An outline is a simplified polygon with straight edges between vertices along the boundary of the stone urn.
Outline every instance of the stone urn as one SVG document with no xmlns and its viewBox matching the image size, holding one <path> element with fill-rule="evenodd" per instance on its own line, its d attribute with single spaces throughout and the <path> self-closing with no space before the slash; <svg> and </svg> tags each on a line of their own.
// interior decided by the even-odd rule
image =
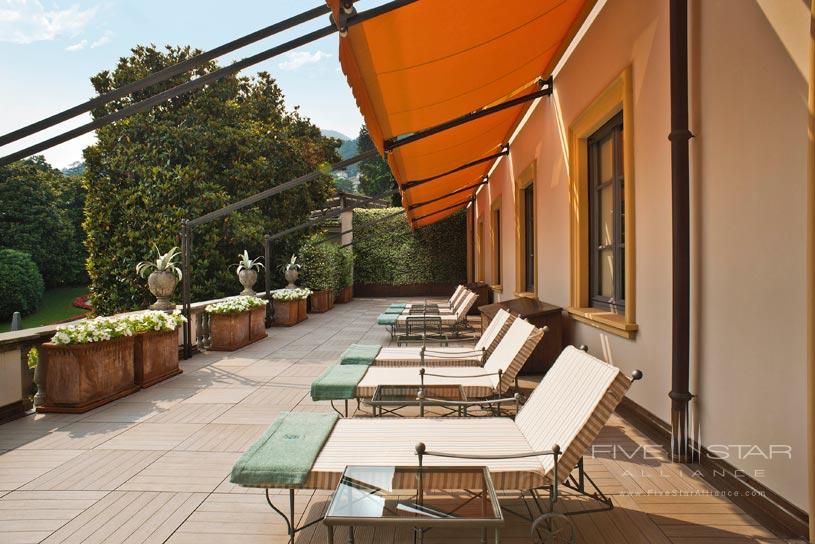
<svg viewBox="0 0 815 544">
<path fill-rule="evenodd" d="M 163 311 L 175 309 L 175 304 L 171 303 L 169 299 L 172 295 L 178 282 L 176 275 L 173 272 L 165 270 L 163 271 L 155 270 L 148 276 L 148 286 L 150 291 L 157 299 L 155 303 L 150 306 L 150 309 Z"/>
<path fill-rule="evenodd" d="M 238 272 L 238 277 L 240 282 L 244 288 L 240 295 L 249 296 L 256 296 L 256 292 L 252 289 L 257 280 L 257 271 L 253 269 L 243 269 Z"/>
<path fill-rule="evenodd" d="M 295 284 L 299 277 L 299 270 L 293 267 L 291 268 L 287 268 L 284 276 L 288 283 L 285 289 L 293 289 L 297 288 L 296 284 Z"/>
</svg>

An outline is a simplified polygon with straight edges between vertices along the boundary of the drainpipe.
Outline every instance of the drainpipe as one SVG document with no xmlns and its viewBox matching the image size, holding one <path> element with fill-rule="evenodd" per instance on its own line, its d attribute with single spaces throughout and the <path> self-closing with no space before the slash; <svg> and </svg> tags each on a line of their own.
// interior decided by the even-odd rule
<svg viewBox="0 0 815 544">
<path fill-rule="evenodd" d="M 692 462 L 692 450 L 689 446 L 689 402 L 693 397 L 689 390 L 690 372 L 689 351 L 690 297 L 690 244 L 689 203 L 689 139 L 693 136 L 688 127 L 688 11 L 687 0 L 670 0 L 670 69 L 671 131 L 669 137 L 671 145 L 672 219 L 672 289 L 673 301 L 672 344 L 672 389 L 669 395 L 671 402 L 671 425 L 672 429 L 671 448 L 672 460 L 679 462 Z"/>
<path fill-rule="evenodd" d="M 815 0 L 811 4 L 808 115 L 808 165 L 807 188 L 807 300 L 807 392 L 808 452 L 808 464 L 809 530 L 809 542 L 815 542 Z"/>
</svg>

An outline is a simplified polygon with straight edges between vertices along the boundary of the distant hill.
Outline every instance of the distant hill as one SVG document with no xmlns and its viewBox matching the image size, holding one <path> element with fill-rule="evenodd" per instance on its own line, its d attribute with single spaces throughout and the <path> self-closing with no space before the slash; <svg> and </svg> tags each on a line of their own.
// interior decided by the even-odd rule
<svg viewBox="0 0 815 544">
<path fill-rule="evenodd" d="M 337 131 L 326 129 L 321 129 L 321 134 L 324 136 L 340 139 L 342 143 L 338 149 L 341 159 L 347 159 L 357 154 L 357 138 L 351 138 Z M 358 165 L 355 164 L 346 169 L 348 176 L 352 178 L 356 176 L 358 172 Z"/>
<path fill-rule="evenodd" d="M 83 174 L 85 170 L 85 163 L 81 161 L 78 161 L 71 164 L 67 167 L 60 171 L 66 176 L 78 176 Z"/>
</svg>

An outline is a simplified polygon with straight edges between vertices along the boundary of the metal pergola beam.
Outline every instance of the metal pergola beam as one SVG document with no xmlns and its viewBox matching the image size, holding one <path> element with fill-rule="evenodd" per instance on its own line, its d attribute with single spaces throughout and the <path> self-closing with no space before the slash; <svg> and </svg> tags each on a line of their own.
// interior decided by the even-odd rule
<svg viewBox="0 0 815 544">
<path fill-rule="evenodd" d="M 327 36 L 337 31 L 337 25 L 333 23 L 284 43 L 261 52 L 205 75 L 176 86 L 86 124 L 75 128 L 0 158 L 0 166 L 6 165 L 105 126 L 114 122 L 149 109 L 158 104 L 178 96 L 200 88 L 234 73 Z M 360 23 L 418 0 L 394 0 L 370 10 L 348 16 L 344 21 L 345 27 Z"/>
<path fill-rule="evenodd" d="M 410 205 L 407 209 L 411 211 L 445 199 L 457 194 L 475 189 L 483 185 L 488 183 L 489 179 L 485 176 L 482 180 L 477 183 L 463 187 L 457 190 L 438 197 L 421 202 Z"/>
<path fill-rule="evenodd" d="M 539 81 L 540 90 L 512 99 L 496 105 L 480 109 L 426 129 L 405 135 L 393 137 L 384 141 L 384 151 L 389 152 L 402 146 L 428 137 L 470 122 L 493 114 L 534 100 L 541 97 L 551 95 L 553 90 L 552 77 L 548 79 Z"/>
<path fill-rule="evenodd" d="M 0 146 L 4 146 L 15 141 L 36 133 L 108 103 L 191 70 L 221 56 L 304 23 L 324 14 L 330 13 L 330 8 L 326 5 L 321 5 L 259 30 L 173 65 L 154 72 L 144 78 L 124 85 L 116 89 L 36 122 L 0 136 Z"/>
<path fill-rule="evenodd" d="M 267 198 L 312 181 L 325 173 L 325 169 L 318 169 L 310 173 L 303 175 L 281 184 L 214 211 L 208 213 L 189 221 L 190 226 L 200 225 L 230 214 L 243 208 L 247 207 Z M 335 163 L 329 166 L 329 171 L 339 170 L 356 163 L 378 155 L 376 150 L 373 149 L 349 158 Z"/>
<path fill-rule="evenodd" d="M 498 153 L 493 154 L 467 163 L 447 171 L 427 178 L 406 182 L 400 185 L 401 189 L 406 191 L 415 187 L 435 180 L 480 164 L 492 161 L 509 153 L 509 144 L 505 144 Z"/>
</svg>

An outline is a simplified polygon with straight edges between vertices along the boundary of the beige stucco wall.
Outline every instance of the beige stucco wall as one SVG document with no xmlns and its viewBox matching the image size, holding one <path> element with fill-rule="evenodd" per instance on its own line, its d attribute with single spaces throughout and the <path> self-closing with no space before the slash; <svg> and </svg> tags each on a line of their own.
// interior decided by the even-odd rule
<svg viewBox="0 0 815 544">
<path fill-rule="evenodd" d="M 704 0 L 700 17 L 704 24 L 692 31 L 703 51 L 694 61 L 696 107 L 704 111 L 704 125 L 695 124 L 694 157 L 694 320 L 693 324 L 696 409 L 703 444 L 755 444 L 765 449 L 771 444 L 791 444 L 793 460 L 733 459 L 728 460 L 800 506 L 805 507 L 804 396 L 804 222 L 806 82 L 796 65 L 797 47 L 807 47 L 806 38 L 786 28 L 799 22 L 788 14 L 804 4 L 798 0 L 779 0 L 768 9 L 762 0 Z M 636 256 L 636 312 L 639 332 L 633 341 L 569 320 L 568 341 L 588 344 L 591 352 L 629 371 L 640 367 L 646 375 L 629 393 L 632 399 L 666 421 L 670 419 L 671 323 L 671 241 L 668 37 L 668 1 L 609 0 L 555 78 L 555 96 L 541 100 L 512 144 L 510 156 L 499 163 L 488 186 L 479 193 L 477 209 L 489 233 L 490 202 L 502 199 L 502 299 L 515 297 L 515 258 L 514 177 L 536 160 L 537 286 L 539 299 L 566 307 L 569 303 L 570 269 L 569 194 L 567 130 L 571 123 L 627 65 L 632 68 L 634 113 L 634 145 Z M 489 264 L 486 278 L 494 284 Z M 489 244 L 485 257 L 490 262 Z"/>
</svg>

